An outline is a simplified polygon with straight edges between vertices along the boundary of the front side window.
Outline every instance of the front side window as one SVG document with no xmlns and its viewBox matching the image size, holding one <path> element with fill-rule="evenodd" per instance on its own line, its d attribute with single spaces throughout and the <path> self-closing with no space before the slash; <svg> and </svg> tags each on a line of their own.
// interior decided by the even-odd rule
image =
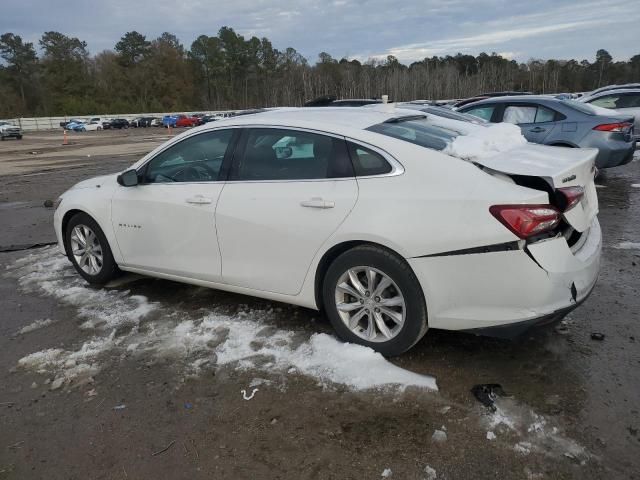
<svg viewBox="0 0 640 480">
<path fill-rule="evenodd" d="M 228 129 L 204 133 L 192 136 L 173 145 L 156 156 L 147 165 L 144 177 L 144 183 L 198 182 L 205 181 L 217 181 L 225 154 L 231 142 L 233 130 Z"/>
<path fill-rule="evenodd" d="M 347 154 L 345 142 L 339 139 L 319 134 L 287 129 L 256 128 L 248 131 L 244 151 L 234 168 L 233 179 L 238 180 L 256 181 L 261 180 L 302 180 L 347 177 L 353 176 L 353 170 Z"/>
<path fill-rule="evenodd" d="M 623 93 L 617 101 L 616 104 L 616 108 L 635 108 L 640 107 L 640 93 Z"/>
<path fill-rule="evenodd" d="M 489 106 L 480 106 L 463 111 L 466 113 L 475 116 L 482 119 L 486 121 L 490 121 L 496 106 L 491 105 Z"/>
</svg>

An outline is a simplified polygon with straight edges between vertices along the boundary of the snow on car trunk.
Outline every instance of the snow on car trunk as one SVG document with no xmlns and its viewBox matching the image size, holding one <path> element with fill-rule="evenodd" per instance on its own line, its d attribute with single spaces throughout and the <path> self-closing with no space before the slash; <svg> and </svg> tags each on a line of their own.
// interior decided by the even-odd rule
<svg viewBox="0 0 640 480">
<path fill-rule="evenodd" d="M 317 379 L 323 386 L 342 384 L 354 390 L 389 389 L 403 390 L 410 386 L 432 390 L 438 390 L 434 377 L 412 372 L 396 366 L 371 349 L 357 345 L 344 343 L 324 333 L 306 334 L 304 330 L 286 330 L 278 327 L 273 309 L 242 310 L 234 315 L 212 308 L 194 313 L 180 306 L 164 305 L 123 289 L 95 289 L 74 273 L 70 262 L 53 247 L 48 247 L 22 258 L 8 268 L 8 275 L 15 277 L 24 291 L 47 295 L 78 309 L 78 315 L 83 321 L 78 325 L 86 337 L 81 344 L 42 349 L 18 360 L 19 367 L 53 375 L 59 383 L 81 382 L 84 378 L 97 374 L 118 353 L 124 357 L 152 359 L 171 358 L 179 374 L 196 375 L 206 368 L 230 368 L 275 374 L 298 373 Z"/>
</svg>

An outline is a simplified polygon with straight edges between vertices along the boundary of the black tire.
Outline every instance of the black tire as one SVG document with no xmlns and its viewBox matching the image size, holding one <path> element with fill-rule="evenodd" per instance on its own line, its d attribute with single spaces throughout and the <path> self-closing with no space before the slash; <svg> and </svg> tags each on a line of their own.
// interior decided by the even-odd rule
<svg viewBox="0 0 640 480">
<path fill-rule="evenodd" d="M 404 353 L 417 343 L 426 334 L 428 327 L 427 310 L 423 292 L 419 282 L 411 268 L 404 259 L 384 248 L 372 245 L 362 245 L 347 251 L 334 260 L 327 270 L 322 286 L 323 307 L 337 334 L 342 340 L 366 346 L 375 350 L 386 356 L 395 356 Z M 371 342 L 357 335 L 347 327 L 340 316 L 336 307 L 335 290 L 339 279 L 347 270 L 357 266 L 363 266 L 372 267 L 382 272 L 394 281 L 400 290 L 405 301 L 405 319 L 400 331 L 391 339 L 381 342 Z"/>
<path fill-rule="evenodd" d="M 88 282 L 95 285 L 103 285 L 115 278 L 121 273 L 113 257 L 112 252 L 103 231 L 94 219 L 83 211 L 74 215 L 68 222 L 64 233 L 65 245 L 67 256 L 74 266 L 77 272 Z M 71 251 L 71 235 L 74 228 L 79 225 L 84 225 L 90 228 L 95 234 L 102 250 L 102 254 L 103 260 L 102 267 L 98 273 L 93 275 L 83 270 L 79 265 Z"/>
<path fill-rule="evenodd" d="M 21 135 L 20 135 L 16 137 L 18 141 L 19 140 L 22 140 L 23 136 Z"/>
</svg>

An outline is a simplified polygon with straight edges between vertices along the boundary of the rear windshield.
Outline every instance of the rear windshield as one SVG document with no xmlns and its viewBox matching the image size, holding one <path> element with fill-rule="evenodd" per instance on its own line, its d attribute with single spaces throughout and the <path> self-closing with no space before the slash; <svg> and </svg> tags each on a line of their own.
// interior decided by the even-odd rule
<svg viewBox="0 0 640 480">
<path fill-rule="evenodd" d="M 596 110 L 591 106 L 585 103 L 580 102 L 573 100 L 561 100 L 561 103 L 573 109 L 588 115 L 597 115 Z"/>
<path fill-rule="evenodd" d="M 367 130 L 385 135 L 419 145 L 428 148 L 436 150 L 443 150 L 456 137 L 461 134 L 455 131 L 432 125 L 425 119 L 413 119 L 409 120 L 390 123 L 380 123 L 367 128 Z"/>
</svg>

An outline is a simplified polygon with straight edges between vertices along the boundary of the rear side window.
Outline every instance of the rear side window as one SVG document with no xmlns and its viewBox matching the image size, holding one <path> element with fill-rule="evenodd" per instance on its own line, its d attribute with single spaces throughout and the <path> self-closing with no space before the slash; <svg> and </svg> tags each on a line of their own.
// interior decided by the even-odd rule
<svg viewBox="0 0 640 480">
<path fill-rule="evenodd" d="M 593 105 L 600 107 L 611 109 L 619 108 L 621 107 L 617 107 L 617 103 L 618 103 L 621 97 L 620 95 L 607 95 L 598 98 L 590 102 Z"/>
<path fill-rule="evenodd" d="M 324 135 L 294 130 L 261 128 L 248 130 L 244 151 L 234 167 L 232 178 L 236 180 L 256 181 L 261 180 L 302 180 L 332 178 L 353 177 L 353 169 L 347 153 L 345 141 Z"/>
<path fill-rule="evenodd" d="M 385 174 L 391 172 L 392 167 L 382 155 L 368 148 L 348 142 L 349 153 L 353 164 L 353 166 L 356 176 L 368 176 Z"/>
<path fill-rule="evenodd" d="M 543 106 L 527 105 L 510 105 L 505 108 L 503 116 L 503 122 L 515 124 L 517 125 L 522 124 L 536 123 L 551 122 L 555 120 L 556 116 L 556 112 Z"/>
<path fill-rule="evenodd" d="M 464 111 L 464 113 L 470 114 L 482 119 L 486 121 L 490 121 L 496 106 L 489 106 L 480 106 L 469 109 Z"/>
</svg>

